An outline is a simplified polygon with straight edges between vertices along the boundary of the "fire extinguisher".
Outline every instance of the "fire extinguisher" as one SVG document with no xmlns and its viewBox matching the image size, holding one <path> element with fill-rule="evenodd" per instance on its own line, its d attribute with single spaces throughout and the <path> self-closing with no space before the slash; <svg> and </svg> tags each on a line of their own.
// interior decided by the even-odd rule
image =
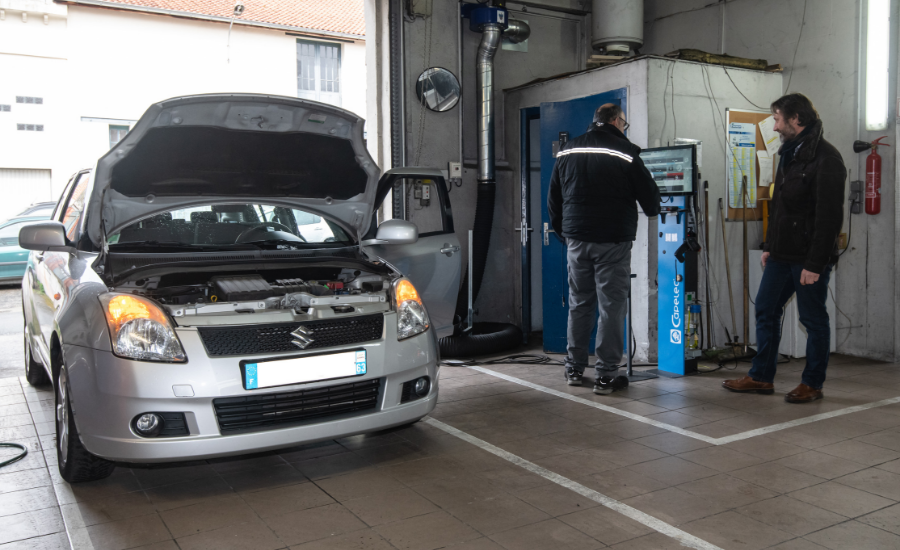
<svg viewBox="0 0 900 550">
<path fill-rule="evenodd" d="M 858 153 L 871 148 L 872 152 L 866 158 L 865 210 L 867 214 L 872 215 L 879 214 L 881 206 L 881 157 L 877 152 L 877 146 L 890 146 L 889 144 L 881 143 L 881 139 L 886 139 L 887 135 L 870 142 L 866 142 L 858 141 L 854 142 L 854 151 Z"/>
</svg>

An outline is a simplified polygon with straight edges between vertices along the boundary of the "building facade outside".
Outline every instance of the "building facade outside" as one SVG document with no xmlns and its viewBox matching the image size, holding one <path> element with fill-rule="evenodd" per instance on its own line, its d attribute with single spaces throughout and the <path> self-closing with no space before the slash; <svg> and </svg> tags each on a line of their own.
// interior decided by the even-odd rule
<svg viewBox="0 0 900 550">
<path fill-rule="evenodd" d="M 241 92 L 301 97 L 341 106 L 365 118 L 366 114 L 365 29 L 362 0 L 243 0 L 244 10 L 228 31 L 235 3 L 231 0 L 0 0 L 0 135 L 0 221 L 16 214 L 32 202 L 56 200 L 73 172 L 91 165 L 121 139 L 149 105 L 174 96 L 204 93 Z"/>
</svg>

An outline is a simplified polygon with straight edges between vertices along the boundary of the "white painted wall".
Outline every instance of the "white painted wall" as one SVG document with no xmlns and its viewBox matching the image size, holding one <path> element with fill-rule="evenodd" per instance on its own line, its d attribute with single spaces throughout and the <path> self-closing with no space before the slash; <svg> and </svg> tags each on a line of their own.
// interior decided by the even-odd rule
<svg viewBox="0 0 900 550">
<path fill-rule="evenodd" d="M 83 117 L 136 121 L 150 104 L 161 100 L 187 94 L 239 92 L 297 96 L 296 39 L 283 31 L 235 25 L 231 33 L 229 63 L 228 24 L 122 11 L 50 4 L 57 10 L 47 25 L 33 12 L 24 24 L 16 8 L 32 7 L 33 1 L 3 0 L 7 10 L 0 26 L 0 103 L 13 104 L 11 113 L 0 112 L 0 168 L 50 169 L 53 177 L 52 196 L 55 200 L 73 171 L 91 165 L 109 149 L 109 121 L 83 122 Z M 366 117 L 366 73 L 365 42 L 342 43 L 342 107 Z M 28 195 L 15 190 L 3 190 L 6 199 L 0 206 L 0 220 L 19 209 Z M 44 133 L 16 131 L 15 122 L 36 122 L 45 124 Z M 44 105 L 15 105 L 15 95 L 43 96 Z"/>
</svg>

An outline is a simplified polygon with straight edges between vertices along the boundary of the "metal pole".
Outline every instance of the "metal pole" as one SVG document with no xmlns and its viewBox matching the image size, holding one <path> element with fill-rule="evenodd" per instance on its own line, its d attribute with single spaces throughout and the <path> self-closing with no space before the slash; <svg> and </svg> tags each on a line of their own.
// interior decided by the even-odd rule
<svg viewBox="0 0 900 550">
<path fill-rule="evenodd" d="M 732 286 L 730 272 L 730 262 L 728 253 L 727 240 L 725 227 L 725 216 L 723 203 L 721 197 L 719 200 L 719 206 L 722 228 L 723 244 L 725 259 L 726 271 L 728 286 L 728 291 L 732 324 L 732 339 L 736 338 L 736 323 L 734 310 Z M 729 342 L 730 344 L 734 342 Z"/>
<path fill-rule="evenodd" d="M 467 326 L 466 331 L 470 331 L 472 329 L 474 312 L 473 307 L 473 268 L 472 270 L 473 262 L 473 230 L 469 230 L 468 235 L 469 271 L 468 269 L 468 305 Z"/>
<path fill-rule="evenodd" d="M 703 218 L 705 237 L 706 270 L 705 271 L 706 276 L 704 280 L 706 293 L 706 343 L 709 348 L 715 347 L 712 342 L 711 335 L 712 316 L 711 307 L 711 296 L 709 274 L 710 265 L 709 261 L 710 255 L 709 219 L 708 204 L 709 195 L 708 190 L 708 181 L 704 181 L 704 211 Z"/>
<path fill-rule="evenodd" d="M 742 179 L 742 204 L 743 208 L 742 217 L 743 247 L 742 251 L 743 255 L 742 259 L 743 267 L 743 353 L 746 354 L 748 350 L 749 332 L 749 262 L 747 208 L 747 177 L 745 174 Z"/>
</svg>

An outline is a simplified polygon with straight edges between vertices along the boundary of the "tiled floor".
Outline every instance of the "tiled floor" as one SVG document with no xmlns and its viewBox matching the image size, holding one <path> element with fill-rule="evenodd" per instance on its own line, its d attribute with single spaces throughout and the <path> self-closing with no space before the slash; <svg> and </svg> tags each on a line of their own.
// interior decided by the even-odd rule
<svg viewBox="0 0 900 550">
<path fill-rule="evenodd" d="M 152 467 L 121 466 L 105 481 L 69 486 L 58 478 L 55 461 L 51 392 L 34 390 L 18 378 L 0 378 L 0 441 L 21 441 L 33 449 L 26 460 L 0 470 L 0 548 L 69 548 L 120 549 L 438 549 L 682 549 L 678 541 L 597 502 L 428 423 L 378 434 L 354 437 L 254 456 Z M 830 367 L 825 399 L 809 405 L 787 405 L 781 397 L 798 383 L 802 363 L 781 364 L 775 396 L 729 394 L 720 388 L 721 380 L 736 374 L 726 370 L 691 377 L 645 381 L 610 396 L 594 397 L 589 388 L 566 387 L 558 366 L 491 365 L 493 371 L 713 438 L 711 443 L 466 368 L 444 367 L 441 373 L 441 403 L 432 415 L 435 420 L 617 501 L 704 541 L 710 549 L 900 549 L 900 402 L 722 444 L 717 439 L 776 424 L 900 396 L 900 366 L 834 356 Z"/>
</svg>

